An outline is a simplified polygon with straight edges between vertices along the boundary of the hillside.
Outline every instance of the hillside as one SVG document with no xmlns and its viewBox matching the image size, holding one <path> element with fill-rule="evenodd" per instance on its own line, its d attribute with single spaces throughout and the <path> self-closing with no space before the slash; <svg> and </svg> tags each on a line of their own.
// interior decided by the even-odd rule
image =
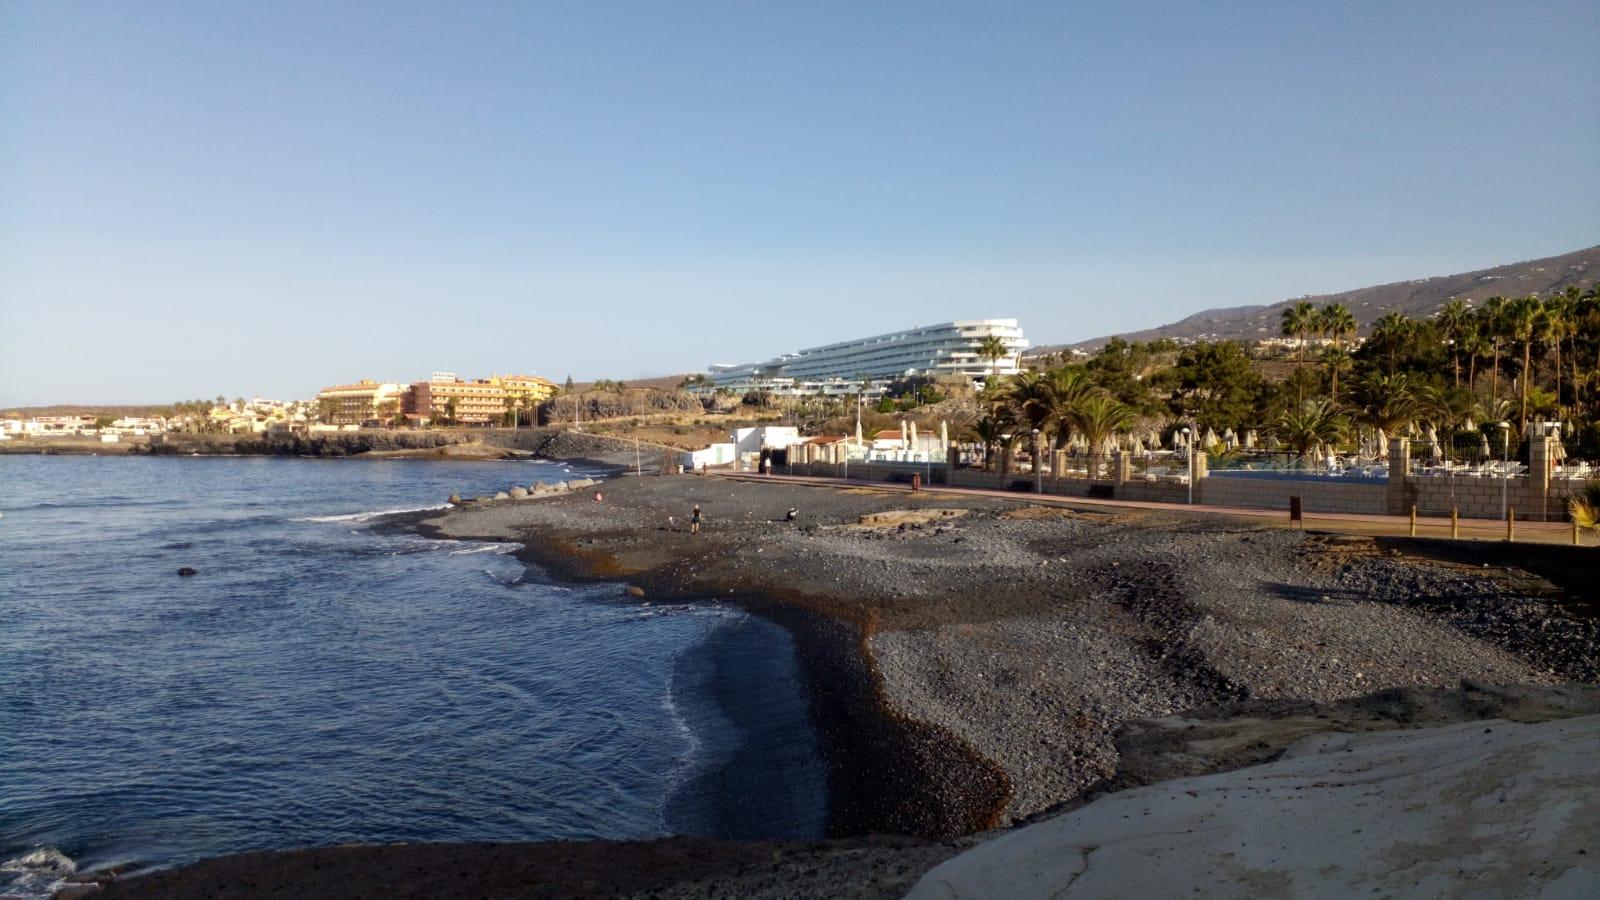
<svg viewBox="0 0 1600 900">
<path fill-rule="evenodd" d="M 119 405 L 97 404 L 56 404 L 58 405 L 14 407 L 0 409 L 0 418 L 24 418 L 66 416 L 150 417 L 170 415 L 171 405 Z"/>
<path fill-rule="evenodd" d="M 1309 299 L 1313 304 L 1342 303 L 1352 311 L 1363 331 L 1383 315 L 1394 310 L 1413 317 L 1427 317 L 1452 297 L 1478 301 L 1494 295 L 1516 296 L 1560 290 L 1574 284 L 1584 288 L 1600 279 L 1600 245 L 1571 253 L 1470 272 L 1391 283 L 1326 295 L 1286 299 L 1275 304 L 1208 309 L 1164 326 L 1117 335 L 1129 340 L 1149 340 L 1166 338 L 1254 340 L 1278 335 L 1281 310 L 1296 302 Z M 1072 344 L 1037 347 L 1029 355 L 1056 352 L 1067 347 L 1092 349 L 1112 338 L 1113 334 Z"/>
</svg>

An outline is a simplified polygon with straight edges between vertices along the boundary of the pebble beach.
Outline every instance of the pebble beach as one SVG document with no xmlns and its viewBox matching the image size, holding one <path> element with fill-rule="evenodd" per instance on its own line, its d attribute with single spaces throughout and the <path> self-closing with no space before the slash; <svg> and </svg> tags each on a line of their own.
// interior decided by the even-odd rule
<svg viewBox="0 0 1600 900">
<path fill-rule="evenodd" d="M 1149 733 L 1144 723 L 1193 714 L 1231 722 L 1246 709 L 1253 720 L 1294 714 L 1293 736 L 1346 724 L 1358 710 L 1362 729 L 1409 726 L 1417 708 L 1447 709 L 1428 720 L 1448 723 L 1496 711 L 1458 699 L 1469 686 L 1515 684 L 1545 703 L 1549 692 L 1587 691 L 1558 715 L 1595 711 L 1591 683 L 1600 678 L 1600 628 L 1573 589 L 1532 572 L 1412 552 L 1372 538 L 1290 531 L 1257 521 L 1196 517 L 1179 511 L 1062 509 L 1016 500 L 817 486 L 760 478 L 627 476 L 607 479 L 600 502 L 589 489 L 466 503 L 442 513 L 419 513 L 410 525 L 428 536 L 519 542 L 521 558 L 558 578 L 616 583 L 619 603 L 735 603 L 791 632 L 828 777 L 826 842 L 693 845 L 706 856 L 696 877 L 658 870 L 664 845 L 603 845 L 634 891 L 661 896 L 900 896 L 926 871 L 989 834 L 1082 804 L 1107 791 L 1153 780 L 1129 775 L 1129 741 Z M 1224 771 L 1261 762 L 1268 738 L 1207 759 L 1204 772 Z M 556 850 L 526 844 L 521 859 L 536 866 Z M 547 871 L 552 896 L 583 894 Z M 685 523 L 697 504 L 705 515 L 702 533 L 691 535 Z M 355 853 L 355 869 L 379 864 Z"/>
</svg>

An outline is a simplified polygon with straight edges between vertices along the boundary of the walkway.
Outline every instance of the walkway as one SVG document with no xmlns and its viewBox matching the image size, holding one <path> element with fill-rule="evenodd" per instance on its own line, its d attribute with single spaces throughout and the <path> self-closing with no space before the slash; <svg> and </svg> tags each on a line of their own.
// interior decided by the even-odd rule
<svg viewBox="0 0 1600 900">
<path fill-rule="evenodd" d="M 943 495 L 984 497 L 1031 504 L 1079 508 L 1139 509 L 1215 518 L 1249 519 L 1265 525 L 1291 526 L 1286 510 L 1114 500 L 924 484 L 922 493 Z M 1307 528 L 1313 523 L 1318 531 L 1375 536 L 1407 536 L 1410 529 L 1409 517 L 1399 516 L 1319 512 L 1308 512 L 1303 515 Z M 765 475 L 744 472 L 712 471 L 719 477 L 753 481 L 769 480 L 836 488 L 842 487 L 911 493 L 909 484 L 809 476 Z M 1515 542 L 1571 545 L 1573 538 L 1572 523 L 1516 521 Z M 1506 540 L 1506 525 L 1501 520 L 1459 519 L 1459 537 L 1464 540 Z M 1450 538 L 1449 518 L 1418 517 L 1417 537 Z M 1593 546 L 1596 539 L 1585 534 L 1584 546 Z"/>
</svg>

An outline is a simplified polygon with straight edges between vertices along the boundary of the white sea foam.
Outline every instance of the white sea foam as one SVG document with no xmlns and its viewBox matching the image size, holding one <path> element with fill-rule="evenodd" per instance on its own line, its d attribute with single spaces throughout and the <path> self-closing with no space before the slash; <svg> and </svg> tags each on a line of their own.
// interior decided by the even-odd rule
<svg viewBox="0 0 1600 900">
<path fill-rule="evenodd" d="M 72 859 L 53 847 L 41 847 L 19 856 L 0 862 L 0 888 L 7 896 L 48 898 L 64 883 L 65 877 L 78 871 L 76 864 Z"/>
<path fill-rule="evenodd" d="M 449 508 L 449 504 L 413 508 L 406 508 L 371 511 L 334 515 L 299 517 L 290 521 L 323 523 L 340 522 L 363 522 L 377 517 L 410 513 L 440 510 Z"/>
<path fill-rule="evenodd" d="M 673 729 L 685 744 L 684 750 L 676 756 L 676 763 L 669 775 L 657 806 L 657 811 L 662 829 L 667 832 L 673 825 L 668 821 L 669 805 L 685 784 L 698 772 L 705 761 L 701 757 L 702 742 L 677 703 L 678 680 L 676 672 L 669 672 L 663 705 Z"/>
<path fill-rule="evenodd" d="M 492 543 L 448 551 L 450 556 L 486 553 L 492 553 L 507 555 L 515 552 L 521 545 L 513 543 Z"/>
<path fill-rule="evenodd" d="M 49 874 L 68 875 L 76 872 L 76 864 L 72 859 L 53 847 L 41 847 L 22 855 L 0 863 L 0 871 L 8 872 L 27 873 L 35 872 Z"/>
</svg>

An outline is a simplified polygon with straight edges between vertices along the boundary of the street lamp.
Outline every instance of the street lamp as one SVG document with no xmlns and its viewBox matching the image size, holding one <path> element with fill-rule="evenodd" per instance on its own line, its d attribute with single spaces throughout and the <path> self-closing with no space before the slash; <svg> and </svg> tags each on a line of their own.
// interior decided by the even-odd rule
<svg viewBox="0 0 1600 900">
<path fill-rule="evenodd" d="M 1502 508 L 1501 519 L 1505 520 L 1508 510 L 1508 491 L 1509 475 L 1508 458 L 1510 425 L 1508 421 L 1500 421 L 1497 426 L 1501 430 L 1503 439 L 1502 462 Z"/>
<path fill-rule="evenodd" d="M 1187 479 L 1188 493 L 1188 504 L 1192 505 L 1194 501 L 1193 493 L 1194 489 L 1194 449 L 1191 437 L 1191 429 L 1185 425 L 1180 432 L 1184 437 L 1188 459 L 1188 475 Z"/>
<path fill-rule="evenodd" d="M 1042 494 L 1042 468 L 1039 450 L 1039 443 L 1040 429 L 1036 428 L 1031 430 L 1032 440 L 1031 450 L 1033 458 L 1033 466 L 1036 478 L 1036 493 Z"/>
</svg>

